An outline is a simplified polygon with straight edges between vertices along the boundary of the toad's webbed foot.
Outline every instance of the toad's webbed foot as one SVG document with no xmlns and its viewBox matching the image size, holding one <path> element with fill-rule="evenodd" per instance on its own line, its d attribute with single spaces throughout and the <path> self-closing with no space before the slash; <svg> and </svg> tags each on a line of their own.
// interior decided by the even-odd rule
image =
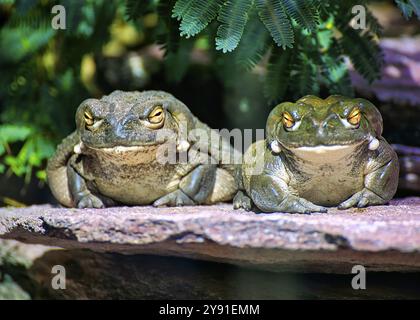
<svg viewBox="0 0 420 320">
<path fill-rule="evenodd" d="M 182 190 L 178 189 L 178 190 L 172 192 L 156 200 L 153 204 L 153 206 L 157 207 L 164 206 L 179 206 L 194 205 L 195 203 L 192 199 L 187 196 Z"/>
<path fill-rule="evenodd" d="M 327 212 L 327 208 L 315 204 L 292 193 L 289 187 L 285 181 L 273 175 L 261 175 L 252 177 L 250 195 L 253 202 L 262 212 L 275 212 L 298 213 L 307 214 L 315 212 Z"/>
<path fill-rule="evenodd" d="M 76 202 L 76 207 L 79 208 L 104 208 L 105 206 L 101 199 L 89 192 L 86 192 L 86 193 L 79 196 Z"/>
<path fill-rule="evenodd" d="M 337 209 L 345 210 L 343 209 L 348 209 L 352 207 L 356 207 L 360 208 L 365 207 L 369 205 L 376 205 L 385 204 L 387 201 L 382 198 L 372 191 L 366 188 L 365 188 L 361 191 L 356 193 L 348 199 L 340 204 Z"/>
<path fill-rule="evenodd" d="M 328 209 L 322 206 L 319 206 L 303 198 L 298 197 L 293 195 L 287 195 L 279 205 L 276 209 L 276 211 L 292 213 L 308 214 L 317 212 L 326 213 Z"/>
<path fill-rule="evenodd" d="M 235 196 L 233 200 L 233 205 L 234 209 L 239 209 L 241 208 L 247 211 L 250 211 L 252 208 L 252 202 L 251 198 L 246 195 L 243 191 L 238 191 Z"/>
</svg>

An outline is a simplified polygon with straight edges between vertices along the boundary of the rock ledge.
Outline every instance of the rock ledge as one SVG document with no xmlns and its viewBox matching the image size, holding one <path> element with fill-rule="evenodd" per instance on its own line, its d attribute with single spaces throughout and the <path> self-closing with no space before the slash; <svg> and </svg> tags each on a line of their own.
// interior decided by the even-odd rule
<svg viewBox="0 0 420 320">
<path fill-rule="evenodd" d="M 25 208 L 0 208 L 0 237 L 10 239 L 70 249 L 84 248 L 96 251 L 129 254 L 143 254 L 166 255 L 213 261 L 232 263 L 238 265 L 276 271 L 348 273 L 354 264 L 361 264 L 374 271 L 420 271 L 420 197 L 392 201 L 390 205 L 340 211 L 333 209 L 327 214 L 297 215 L 283 213 L 267 214 L 256 214 L 243 211 L 233 211 L 230 205 L 204 206 L 175 208 L 127 207 L 82 210 L 36 206 Z"/>
</svg>

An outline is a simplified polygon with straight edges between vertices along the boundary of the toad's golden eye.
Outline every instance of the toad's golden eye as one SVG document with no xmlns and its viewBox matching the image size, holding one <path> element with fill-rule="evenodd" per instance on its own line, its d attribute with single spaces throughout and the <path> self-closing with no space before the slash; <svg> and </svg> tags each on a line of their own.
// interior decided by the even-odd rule
<svg viewBox="0 0 420 320">
<path fill-rule="evenodd" d="M 292 116 L 289 112 L 285 111 L 282 115 L 282 121 L 285 128 L 289 129 L 293 127 L 295 123 L 295 121 Z"/>
<path fill-rule="evenodd" d="M 87 126 L 90 126 L 94 124 L 94 119 L 92 115 L 89 111 L 85 111 L 84 114 L 84 119 Z"/>
<path fill-rule="evenodd" d="M 350 113 L 347 118 L 347 119 L 349 123 L 355 126 L 359 124 L 361 119 L 361 112 L 359 108 L 357 107 L 355 107 Z"/>
<path fill-rule="evenodd" d="M 165 116 L 163 108 L 161 106 L 157 106 L 149 115 L 148 118 L 148 122 L 151 124 L 156 126 L 159 125 L 163 124 L 164 116 Z"/>
</svg>

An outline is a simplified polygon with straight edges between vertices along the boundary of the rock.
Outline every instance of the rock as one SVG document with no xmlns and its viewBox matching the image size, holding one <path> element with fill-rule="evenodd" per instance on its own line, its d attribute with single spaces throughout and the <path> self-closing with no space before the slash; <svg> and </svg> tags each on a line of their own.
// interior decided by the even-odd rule
<svg viewBox="0 0 420 320">
<path fill-rule="evenodd" d="M 270 214 L 257 214 L 249 212 L 232 210 L 230 205 L 165 208 L 139 207 L 118 207 L 103 209 L 72 209 L 37 206 L 22 208 L 0 208 L 0 234 L 1 238 L 14 239 L 28 243 L 56 246 L 72 250 L 89 249 L 98 252 L 122 254 L 142 254 L 179 257 L 227 263 L 236 265 L 273 271 L 335 273 L 348 274 L 354 264 L 360 264 L 373 271 L 400 271 L 411 272 L 420 271 L 420 197 L 392 201 L 390 205 L 340 211 L 332 209 L 326 214 L 305 215 L 280 213 Z"/>
<path fill-rule="evenodd" d="M 177 299 L 336 299 L 392 299 L 420 299 L 418 287 L 420 274 L 408 273 L 387 273 L 375 272 L 367 274 L 367 290 L 354 290 L 351 285 L 353 274 L 344 275 L 271 272 L 239 268 L 229 264 L 201 261 L 191 259 L 145 255 L 123 255 L 115 253 L 100 253 L 84 249 L 59 250 L 53 247 L 25 244 L 12 240 L 0 240 L 0 246 L 9 249 L 0 251 L 0 272 L 6 273 L 0 281 L 0 299 Z M 65 268 L 65 288 L 53 289 L 52 283 L 56 275 L 52 271 L 53 267 L 58 265 Z"/>
<path fill-rule="evenodd" d="M 382 102 L 394 103 L 396 104 L 414 106 L 417 110 L 420 106 L 420 37 L 404 37 L 400 38 L 384 38 L 379 42 L 384 54 L 384 65 L 382 71 L 381 78 L 370 85 L 357 73 L 353 70 L 351 73 L 352 83 L 356 90 L 365 96 L 370 97 L 374 96 Z"/>
</svg>

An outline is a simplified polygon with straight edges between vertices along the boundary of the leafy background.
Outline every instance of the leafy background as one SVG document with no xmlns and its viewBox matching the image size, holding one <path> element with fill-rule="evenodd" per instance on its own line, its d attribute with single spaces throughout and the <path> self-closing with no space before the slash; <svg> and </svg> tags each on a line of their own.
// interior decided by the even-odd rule
<svg viewBox="0 0 420 320">
<path fill-rule="evenodd" d="M 230 126 L 255 127 L 256 119 L 263 120 L 268 110 L 277 102 L 310 94 L 324 96 L 335 94 L 354 95 L 350 82 L 347 60 L 351 61 L 357 72 L 370 82 L 379 77 L 382 63 L 382 55 L 377 41 L 383 31 L 377 20 L 367 8 L 367 30 L 356 30 L 349 25 L 354 16 L 350 9 L 355 5 L 367 5 L 372 1 L 270 0 L 192 0 L 162 1 L 130 0 L 124 1 L 84 0 L 0 0 L 0 173 L 21 177 L 28 183 L 33 180 L 45 181 L 45 165 L 59 140 L 74 129 L 74 112 L 80 102 L 88 97 L 99 97 L 115 89 L 138 90 L 156 88 L 177 93 L 191 103 L 193 111 L 206 119 L 206 115 L 212 114 L 208 124 L 218 127 L 225 125 L 223 119 L 227 117 L 236 118 L 239 111 L 245 111 L 257 104 L 257 110 L 244 119 L 231 122 Z M 52 30 L 51 25 L 51 7 L 59 3 L 67 9 L 67 30 Z M 398 6 L 405 18 L 420 17 L 420 0 L 395 0 L 394 5 Z M 223 103 L 238 106 L 224 111 L 217 106 Z M 155 42 L 161 46 L 158 52 L 151 47 Z M 258 96 L 258 104 L 252 99 L 252 95 Z"/>
</svg>

